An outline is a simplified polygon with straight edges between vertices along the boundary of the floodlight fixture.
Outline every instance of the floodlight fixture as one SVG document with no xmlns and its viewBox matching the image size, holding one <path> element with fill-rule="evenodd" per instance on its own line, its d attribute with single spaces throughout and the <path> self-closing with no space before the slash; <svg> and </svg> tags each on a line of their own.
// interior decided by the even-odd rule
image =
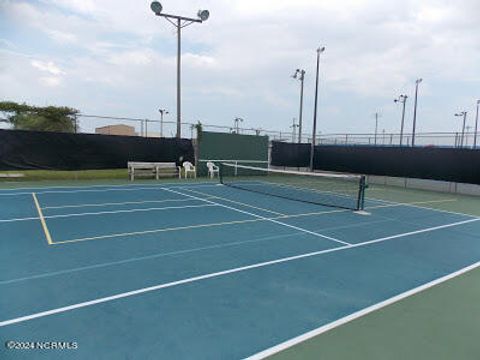
<svg viewBox="0 0 480 360">
<path fill-rule="evenodd" d="M 300 103 L 299 118 L 299 122 L 298 129 L 299 127 L 298 138 L 298 142 L 301 143 L 302 132 L 303 120 L 303 101 L 304 83 L 304 79 L 306 71 L 302 69 L 297 68 L 292 76 L 293 79 L 299 80 L 301 84 L 300 89 Z"/>
<path fill-rule="evenodd" d="M 404 122 L 405 124 L 405 111 L 406 103 L 408 96 L 406 95 L 401 95 L 396 99 L 394 99 L 395 104 L 396 103 L 400 103 L 403 105 L 402 108 L 401 126 L 400 129 L 400 140 L 399 145 L 402 146 L 403 144 Z"/>
<path fill-rule="evenodd" d="M 162 13 L 163 8 L 159 1 L 153 1 L 150 6 L 151 10 L 155 13 L 155 15 L 163 17 L 175 27 L 177 31 L 177 94 L 177 128 L 176 137 L 181 138 L 181 32 L 182 28 L 186 27 L 194 23 L 201 23 L 209 18 L 210 14 L 208 10 L 199 10 L 197 13 L 197 18 L 193 18 L 170 14 Z"/>
<path fill-rule="evenodd" d="M 198 18 L 202 21 L 204 21 L 208 20 L 208 19 L 210 15 L 209 11 L 207 10 L 199 10 L 197 14 Z"/>
<path fill-rule="evenodd" d="M 158 15 L 162 12 L 163 8 L 163 7 L 160 2 L 156 1 L 153 1 L 150 6 L 151 10 L 157 15 Z"/>
</svg>

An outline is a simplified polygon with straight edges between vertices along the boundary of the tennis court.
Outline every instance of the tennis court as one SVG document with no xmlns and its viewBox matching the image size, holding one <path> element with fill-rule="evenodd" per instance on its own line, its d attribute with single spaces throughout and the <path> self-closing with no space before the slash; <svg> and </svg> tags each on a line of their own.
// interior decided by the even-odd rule
<svg viewBox="0 0 480 360">
<path fill-rule="evenodd" d="M 2 350 L 2 358 L 70 358 L 219 359 L 262 358 L 363 314 L 391 303 L 477 266 L 480 259 L 480 217 L 431 208 L 430 203 L 452 200 L 448 198 L 405 203 L 376 199 L 375 188 L 367 190 L 364 213 L 280 197 L 209 182 L 190 183 L 141 183 L 137 185 L 106 185 L 83 187 L 38 187 L 0 190 L 0 231 L 2 235 L 0 258 L 0 290 L 0 338 L 7 340 L 77 342 L 75 350 L 35 352 Z"/>
</svg>

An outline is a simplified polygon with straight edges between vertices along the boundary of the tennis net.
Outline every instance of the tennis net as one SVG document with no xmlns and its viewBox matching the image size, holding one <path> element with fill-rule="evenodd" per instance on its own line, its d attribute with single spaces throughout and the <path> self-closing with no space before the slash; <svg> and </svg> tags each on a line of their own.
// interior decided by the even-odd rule
<svg viewBox="0 0 480 360">
<path fill-rule="evenodd" d="M 363 210 L 366 185 L 365 175 L 357 175 L 317 172 L 312 173 L 306 172 L 271 169 L 227 163 L 221 163 L 220 170 L 220 182 L 225 185 L 239 189 L 265 194 L 292 200 L 339 208 L 355 210 Z"/>
</svg>

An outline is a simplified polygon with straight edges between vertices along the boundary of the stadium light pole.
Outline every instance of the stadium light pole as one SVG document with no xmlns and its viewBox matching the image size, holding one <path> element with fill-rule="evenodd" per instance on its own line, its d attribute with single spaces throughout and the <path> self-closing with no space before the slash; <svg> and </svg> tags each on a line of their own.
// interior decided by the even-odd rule
<svg viewBox="0 0 480 360">
<path fill-rule="evenodd" d="M 378 120 L 380 116 L 380 115 L 377 111 L 375 114 L 375 126 L 374 141 L 374 145 L 377 145 L 378 126 Z"/>
<path fill-rule="evenodd" d="M 310 156 L 310 169 L 313 173 L 314 169 L 314 154 L 316 139 L 317 116 L 318 102 L 319 80 L 319 74 L 320 54 L 325 51 L 325 47 L 319 47 L 317 50 L 316 73 L 315 97 L 314 108 L 313 126 L 312 137 Z"/>
<path fill-rule="evenodd" d="M 201 23 L 207 20 L 210 14 L 208 10 L 199 10 L 197 14 L 198 18 L 192 18 L 162 13 L 163 8 L 159 1 L 153 1 L 150 6 L 151 10 L 156 14 L 154 15 L 163 17 L 174 26 L 176 27 L 177 33 L 177 128 L 176 137 L 179 138 L 181 137 L 181 29 L 194 23 Z"/>
<path fill-rule="evenodd" d="M 298 138 L 298 142 L 301 143 L 303 118 L 303 100 L 304 86 L 304 82 L 305 70 L 301 69 L 297 69 L 292 77 L 299 80 L 301 84 L 300 91 L 300 99 L 299 120 L 298 127 L 299 131 Z"/>
<path fill-rule="evenodd" d="M 239 122 L 243 122 L 244 120 L 243 118 L 237 117 L 234 120 L 234 128 L 236 129 L 236 133 L 239 134 Z"/>
<path fill-rule="evenodd" d="M 404 125 L 405 113 L 406 102 L 408 97 L 407 95 L 400 95 L 399 98 L 394 100 L 395 103 L 399 103 L 398 102 L 402 104 L 402 116 L 401 120 L 400 139 L 400 146 L 402 146 L 403 142 Z"/>
<path fill-rule="evenodd" d="M 463 117 L 463 121 L 462 130 L 461 134 L 460 147 L 463 147 L 464 145 L 465 131 L 467 112 L 465 111 L 461 111 L 463 112 L 457 113 L 454 115 L 458 117 Z"/>
<path fill-rule="evenodd" d="M 417 112 L 418 92 L 418 88 L 419 84 L 424 80 L 421 78 L 420 78 L 416 80 L 415 94 L 414 107 L 413 123 L 412 136 L 412 147 L 416 146 L 415 145 L 415 138 L 416 126 Z"/>
<path fill-rule="evenodd" d="M 163 137 L 163 121 L 164 115 L 169 114 L 169 111 L 165 109 L 160 109 L 157 111 L 159 111 L 161 115 L 160 122 L 160 137 Z"/>
<path fill-rule="evenodd" d="M 296 123 L 296 118 L 293 118 L 293 121 L 291 126 L 289 127 L 292 128 L 292 141 L 294 144 L 296 137 L 296 129 L 299 128 L 299 124 Z"/>
<path fill-rule="evenodd" d="M 477 100 L 476 105 L 476 114 L 474 134 L 474 141 L 473 148 L 475 149 L 477 146 L 477 138 L 478 128 L 479 114 L 480 100 Z"/>
</svg>

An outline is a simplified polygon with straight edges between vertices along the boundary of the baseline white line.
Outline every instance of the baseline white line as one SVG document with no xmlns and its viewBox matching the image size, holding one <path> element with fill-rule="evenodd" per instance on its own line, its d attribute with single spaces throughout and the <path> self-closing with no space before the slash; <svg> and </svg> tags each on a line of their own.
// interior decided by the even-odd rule
<svg viewBox="0 0 480 360">
<path fill-rule="evenodd" d="M 242 210 L 223 204 L 209 200 L 205 199 L 192 195 L 187 194 L 170 189 L 164 188 L 164 190 L 189 197 L 219 206 L 241 213 L 271 222 L 280 225 L 313 235 L 322 238 L 338 243 L 345 245 L 351 245 L 350 243 L 331 237 L 299 227 L 292 225 L 256 214 Z"/>
<path fill-rule="evenodd" d="M 406 298 L 421 292 L 473 270 L 480 267 L 480 262 L 476 262 L 476 263 L 449 274 L 402 293 L 383 301 L 363 309 L 351 314 L 313 330 L 291 339 L 267 349 L 246 358 L 249 360 L 257 360 L 264 359 L 310 339 L 347 323 L 402 300 Z"/>
<path fill-rule="evenodd" d="M 207 196 L 207 197 L 203 199 L 212 199 L 210 198 L 216 199 L 220 199 L 229 202 L 252 208 L 266 212 L 267 212 L 282 216 L 284 216 L 287 214 L 280 213 L 276 211 L 271 210 L 241 202 L 225 198 L 217 195 L 213 195 L 195 190 L 188 189 L 186 188 L 181 189 L 184 190 L 198 194 L 203 196 Z"/>
<path fill-rule="evenodd" d="M 90 306 L 136 295 L 185 284 L 245 271 L 249 270 L 292 261 L 334 252 L 352 249 L 369 245 L 397 238 L 406 237 L 413 235 L 461 225 L 468 223 L 480 221 L 480 219 L 471 219 L 463 221 L 424 229 L 368 241 L 361 243 L 351 245 L 341 246 L 334 248 L 318 251 L 282 258 L 217 272 L 206 274 L 153 286 L 113 295 L 67 306 L 36 313 L 11 319 L 0 321 L 0 327 L 2 327 L 60 313 L 76 309 Z"/>
</svg>

